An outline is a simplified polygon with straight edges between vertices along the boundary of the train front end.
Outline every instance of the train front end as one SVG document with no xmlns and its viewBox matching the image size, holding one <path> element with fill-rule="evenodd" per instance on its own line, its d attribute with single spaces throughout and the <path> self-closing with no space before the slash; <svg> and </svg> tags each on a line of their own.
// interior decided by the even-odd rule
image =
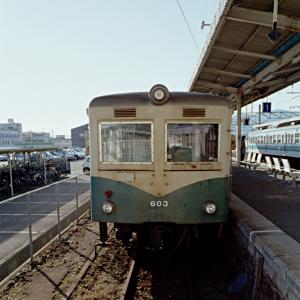
<svg viewBox="0 0 300 300">
<path fill-rule="evenodd" d="M 154 244 L 161 243 L 161 236 L 171 235 L 183 226 L 178 225 L 220 224 L 226 221 L 228 214 L 231 143 L 230 131 L 232 110 L 230 101 L 222 97 L 193 93 L 169 93 L 165 86 L 157 85 L 148 93 L 139 93 L 112 95 L 97 98 L 92 101 L 89 108 L 90 126 L 92 219 L 100 223 L 101 240 L 106 241 L 106 223 L 114 223 L 117 230 L 117 236 L 125 241 L 142 235 L 144 241 Z"/>
</svg>

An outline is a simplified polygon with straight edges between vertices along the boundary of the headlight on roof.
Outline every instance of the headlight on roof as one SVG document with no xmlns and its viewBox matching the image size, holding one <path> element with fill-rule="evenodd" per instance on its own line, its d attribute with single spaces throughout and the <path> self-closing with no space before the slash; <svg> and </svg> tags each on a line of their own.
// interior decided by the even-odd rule
<svg viewBox="0 0 300 300">
<path fill-rule="evenodd" d="M 169 99 L 169 92 L 166 86 L 165 86 L 161 84 L 157 84 L 152 87 L 149 93 L 149 98 L 152 103 L 159 105 L 166 103 Z"/>
<path fill-rule="evenodd" d="M 205 203 L 203 207 L 204 212 L 211 215 L 215 213 L 217 209 L 217 207 L 216 203 L 212 202 L 213 201 L 209 201 Z"/>
</svg>

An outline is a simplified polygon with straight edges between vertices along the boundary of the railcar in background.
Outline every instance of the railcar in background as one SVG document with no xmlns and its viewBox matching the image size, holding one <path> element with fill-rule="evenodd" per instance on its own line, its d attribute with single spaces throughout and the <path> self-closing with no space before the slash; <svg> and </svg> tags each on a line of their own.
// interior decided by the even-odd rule
<svg viewBox="0 0 300 300">
<path fill-rule="evenodd" d="M 258 125 L 254 127 L 254 131 L 248 134 L 247 145 L 247 151 L 261 153 L 265 155 L 288 158 L 295 167 L 300 167 L 300 117 L 293 117 L 295 118 L 284 119 L 279 121 L 262 124 Z"/>
<path fill-rule="evenodd" d="M 89 107 L 90 129 L 91 181 L 92 220 L 100 222 L 100 238 L 104 243 L 107 238 L 107 223 L 114 223 L 117 236 L 125 242 L 136 240 L 139 245 L 154 249 L 162 249 L 180 238 L 183 232 L 198 236 L 197 228 L 202 224 L 221 224 L 227 220 L 230 194 L 231 121 L 232 111 L 231 102 L 224 97 L 206 94 L 182 92 L 169 92 L 164 85 L 156 85 L 149 92 L 108 95 L 93 99 Z"/>
</svg>

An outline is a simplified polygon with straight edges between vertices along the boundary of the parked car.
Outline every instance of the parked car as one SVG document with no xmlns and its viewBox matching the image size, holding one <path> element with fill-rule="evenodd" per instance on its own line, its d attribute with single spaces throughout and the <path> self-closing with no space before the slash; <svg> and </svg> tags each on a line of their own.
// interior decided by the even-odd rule
<svg viewBox="0 0 300 300">
<path fill-rule="evenodd" d="M 72 149 L 72 151 L 77 159 L 83 159 L 85 156 L 83 152 L 79 150 L 75 149 Z"/>
<path fill-rule="evenodd" d="M 0 154 L 0 161 L 7 161 L 8 160 L 7 155 L 4 155 Z"/>
<path fill-rule="evenodd" d="M 85 173 L 89 173 L 90 171 L 90 157 L 88 154 L 88 157 L 87 155 L 83 161 L 83 165 L 82 163 L 83 168 L 83 172 Z"/>
<path fill-rule="evenodd" d="M 67 160 L 76 160 L 77 158 L 75 156 L 74 152 L 70 149 L 66 149 L 62 151 L 64 151 L 64 155 L 66 159 L 67 157 Z"/>
</svg>

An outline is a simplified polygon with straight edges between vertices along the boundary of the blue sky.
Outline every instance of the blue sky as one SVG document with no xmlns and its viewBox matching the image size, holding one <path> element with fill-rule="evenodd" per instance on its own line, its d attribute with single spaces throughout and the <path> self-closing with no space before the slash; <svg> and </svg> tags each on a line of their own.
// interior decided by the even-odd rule
<svg viewBox="0 0 300 300">
<path fill-rule="evenodd" d="M 0 50 L 0 124 L 10 118 L 22 123 L 25 130 L 52 131 L 56 134 L 70 135 L 70 128 L 87 123 L 86 108 L 93 97 L 110 93 L 149 90 L 154 83 L 166 84 L 170 90 L 186 90 L 198 61 L 199 55 L 175 0 L 117 0 L 51 0 L 0 0 L 0 35 L 1 39 Z M 209 29 L 200 30 L 202 20 L 211 23 L 218 6 L 219 0 L 202 1 L 180 0 L 181 4 L 198 44 L 201 49 Z M 281 93 L 270 98 L 274 107 L 287 108 L 292 105 L 300 105 L 300 98 L 286 102 L 293 96 Z M 300 87 L 294 87 L 294 90 L 300 91 Z"/>
</svg>

